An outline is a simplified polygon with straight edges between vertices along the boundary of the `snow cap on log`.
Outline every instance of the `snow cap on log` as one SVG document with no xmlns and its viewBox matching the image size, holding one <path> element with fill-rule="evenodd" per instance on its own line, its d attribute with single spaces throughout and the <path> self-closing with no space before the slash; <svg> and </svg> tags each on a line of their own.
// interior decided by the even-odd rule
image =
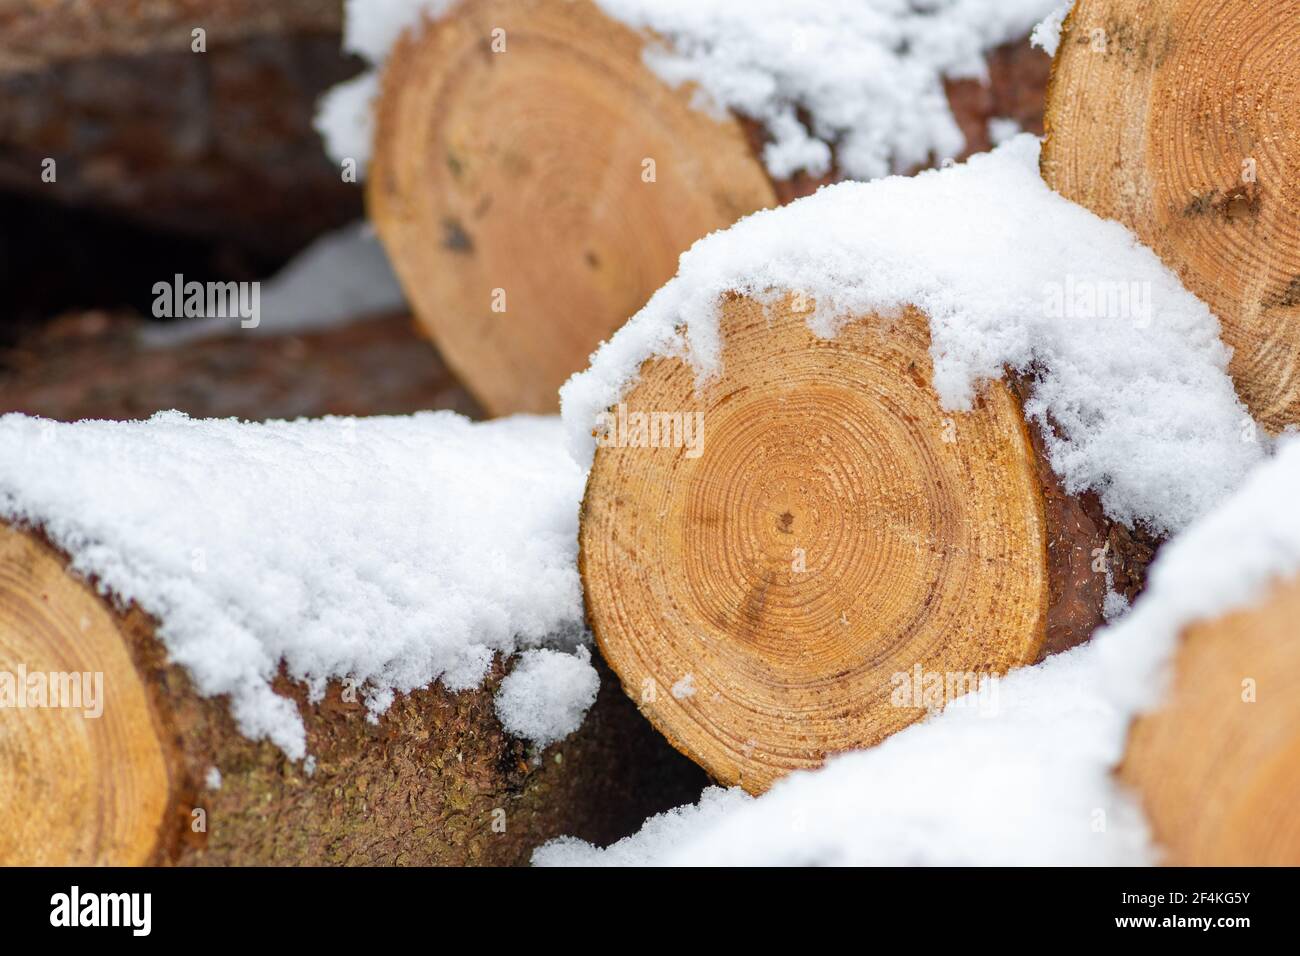
<svg viewBox="0 0 1300 956">
<path fill-rule="evenodd" d="M 270 738 L 292 758 L 305 757 L 303 725 L 294 702 L 271 689 L 281 665 L 317 699 L 330 679 L 351 679 L 373 715 L 385 712 L 396 694 L 440 681 L 452 691 L 478 686 L 496 655 L 544 643 L 570 650 L 583 636 L 575 537 L 582 475 L 565 452 L 557 421 L 523 417 L 480 425 L 442 411 L 404 418 L 330 419 L 255 424 L 160 413 L 147 421 L 62 424 L 18 415 L 0 416 L 0 519 L 38 528 L 70 558 L 70 567 L 122 605 L 135 604 L 158 620 L 157 635 L 204 695 L 230 694 L 232 713 L 245 735 Z M 530 701 L 517 691 L 504 699 L 517 713 L 502 715 L 523 729 L 535 725 L 555 740 L 590 703 L 594 675 L 587 660 L 576 660 L 556 702 Z"/>
<path fill-rule="evenodd" d="M 946 408 L 968 410 L 982 380 L 1000 380 L 1008 369 L 1033 376 L 1025 414 L 1041 428 L 1049 460 L 1069 492 L 1096 491 L 1109 517 L 1163 534 L 1180 530 L 1223 498 L 1264 455 L 1251 418 L 1233 391 L 1217 319 L 1156 257 L 1121 226 L 1101 219 L 1050 191 L 1038 175 L 1039 143 L 1026 134 L 964 164 L 911 177 L 838 184 L 783 208 L 755 213 L 727 230 L 704 238 L 682 255 L 677 275 L 594 355 L 589 369 L 573 377 L 561 391 L 563 415 L 576 459 L 585 467 L 593 458 L 598 420 L 635 385 L 643 361 L 658 357 L 685 357 L 702 384 L 721 374 L 718 322 L 722 300 L 735 293 L 769 304 L 794 296 L 807 302 L 808 325 L 819 337 L 834 338 L 845 325 L 873 315 L 882 326 L 911 305 L 928 316 L 934 371 L 933 386 Z"/>
</svg>

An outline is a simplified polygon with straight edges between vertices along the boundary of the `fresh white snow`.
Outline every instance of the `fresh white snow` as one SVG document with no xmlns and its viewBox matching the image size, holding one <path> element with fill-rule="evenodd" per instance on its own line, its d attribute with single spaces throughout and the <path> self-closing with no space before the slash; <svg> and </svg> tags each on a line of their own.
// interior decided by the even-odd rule
<svg viewBox="0 0 1300 956">
<path fill-rule="evenodd" d="M 373 67 L 351 79 L 335 85 L 318 99 L 314 125 L 321 137 L 327 155 L 339 163 L 354 162 L 358 178 L 365 176 L 373 151 L 375 102 L 380 92 L 380 69 Z"/>
<path fill-rule="evenodd" d="M 254 424 L 225 420 L 195 420 L 171 411 L 145 421 L 60 424 L 18 415 L 0 416 L 0 518 L 39 527 L 71 557 L 71 567 L 122 603 L 133 601 L 159 620 L 158 637 L 206 695 L 229 694 L 233 714 L 246 736 L 269 738 L 296 759 L 305 755 L 304 728 L 294 704 L 270 689 L 280 663 L 319 696 L 329 678 L 356 680 L 373 715 L 384 711 L 395 695 L 439 681 L 452 690 L 477 686 L 495 655 L 544 644 L 570 649 L 585 639 L 576 556 L 577 515 L 584 475 L 565 452 L 557 420 L 524 416 L 479 425 L 446 411 L 403 418 L 334 419 Z M 587 658 L 548 658 L 548 673 L 565 675 L 552 689 L 535 680 L 528 689 L 559 695 L 530 705 L 551 719 L 533 722 L 552 738 L 578 719 L 597 676 Z M 524 727 L 514 706 L 502 717 Z"/>
<path fill-rule="evenodd" d="M 1050 56 L 1055 56 L 1059 46 L 1063 24 L 1074 4 L 1075 0 L 1062 0 L 1034 29 L 1031 35 L 1031 45 L 1042 49 Z"/>
<path fill-rule="evenodd" d="M 987 127 L 990 140 L 995 146 L 1000 145 L 1013 138 L 1022 132 L 1019 122 L 1013 118 L 996 117 L 988 120 Z"/>
<path fill-rule="evenodd" d="M 1149 841 L 1141 814 L 1112 784 L 1108 771 L 1122 752 L 1124 715 L 1095 691 L 1096 653 L 1084 647 L 998 680 L 996 709 L 950 707 L 935 718 L 894 735 L 875 748 L 834 758 L 823 770 L 792 774 L 756 800 L 738 790 L 711 790 L 697 807 L 684 807 L 647 822 L 643 830 L 603 851 L 573 838 L 550 842 L 535 853 L 535 865 L 977 865 L 1069 863 L 1073 865 L 1139 864 L 1151 861 Z"/>
<path fill-rule="evenodd" d="M 571 654 L 545 648 L 524 651 L 510 674 L 503 680 L 495 699 L 497 713 L 508 732 L 543 746 L 564 738 L 579 727 L 587 711 L 595 701 L 599 688 L 599 677 L 590 662 L 590 652 L 584 645 Z"/>
<path fill-rule="evenodd" d="M 858 316 L 891 316 L 910 304 L 930 316 L 935 388 L 946 408 L 967 409 L 981 380 L 1000 378 L 1006 368 L 1037 372 L 1026 414 L 1043 428 L 1051 464 L 1072 493 L 1095 489 L 1110 516 L 1164 533 L 1179 530 L 1223 498 L 1265 454 L 1262 436 L 1234 392 L 1216 318 L 1154 255 L 1117 222 L 1105 221 L 1047 189 L 1037 171 L 1039 143 L 1022 134 L 1002 146 L 951 168 L 863 183 L 842 183 L 782 208 L 758 212 L 699 241 L 680 258 L 678 273 L 593 356 L 590 368 L 569 380 L 561 390 L 562 412 L 576 459 L 586 467 L 593 457 L 598 416 L 624 398 L 648 357 L 684 356 L 703 381 L 722 372 L 718 320 L 721 297 L 732 290 L 768 303 L 801 292 L 811 305 L 809 326 L 827 338 Z"/>
<path fill-rule="evenodd" d="M 670 690 L 671 695 L 674 699 L 681 700 L 694 696 L 697 690 L 694 683 L 694 675 L 689 672 L 673 684 Z"/>
<path fill-rule="evenodd" d="M 356 77 L 332 88 L 318 101 L 315 125 L 323 140 L 327 154 L 337 162 L 355 161 L 359 175 L 364 175 L 373 151 L 374 119 L 374 103 L 379 94 L 382 66 L 389 52 L 404 30 L 441 17 L 455 6 L 458 0 L 345 0 L 343 51 L 361 56 L 370 66 Z"/>
<path fill-rule="evenodd" d="M 834 165 L 851 179 L 871 179 L 960 154 L 966 142 L 951 112 L 943 85 L 944 78 L 986 78 L 985 52 L 996 46 L 1023 37 L 1055 6 L 1054 0 L 813 0 L 595 0 L 610 17 L 651 32 L 660 39 L 647 47 L 645 62 L 670 85 L 693 84 L 712 107 L 723 107 L 762 122 L 771 138 L 763 157 L 772 176 L 784 179 L 802 170 L 820 176 Z"/>
<path fill-rule="evenodd" d="M 1145 711 L 1157 704 L 1164 690 L 1167 665 L 1181 631 L 1190 624 L 1258 603 L 1275 582 L 1294 576 L 1300 568 L 1300 437 L 1289 435 L 1279 440 L 1276 456 L 1254 471 L 1229 500 L 1164 547 L 1150 571 L 1146 590 L 1120 622 L 1107 628 L 1096 637 L 1107 696 L 1126 710 Z"/>
<path fill-rule="evenodd" d="M 896 864 L 1137 865 L 1158 861 L 1159 854 L 1133 798 L 1117 786 L 1112 771 L 1123 750 L 1129 717 L 1158 706 L 1167 685 L 1169 665 L 1184 627 L 1258 602 L 1272 585 L 1300 573 L 1300 511 L 1294 492 L 1300 485 L 1300 438 L 1287 438 L 1275 458 L 1254 472 L 1237 493 L 1164 548 L 1153 566 L 1148 588 L 1131 612 L 1096 635 L 1091 643 L 999 679 L 991 706 L 953 707 L 894 736 L 875 748 L 834 758 L 822 770 L 792 774 L 756 800 L 737 790 L 710 789 L 698 803 L 649 819 L 638 833 L 602 850 L 570 837 L 553 841 L 534 853 L 536 865 L 813 864 Z"/>
<path fill-rule="evenodd" d="M 966 145 L 943 89 L 944 78 L 986 78 L 985 52 L 1024 36 L 1058 5 L 1055 0 L 800 0 L 594 0 L 604 15 L 646 32 L 645 63 L 670 85 L 692 84 L 702 109 L 728 109 L 762 123 L 770 136 L 763 157 L 772 176 L 786 178 L 801 170 L 820 176 L 834 164 L 849 178 L 870 179 L 960 154 Z M 402 30 L 453 10 L 457 0 L 348 0 L 344 48 L 369 60 L 373 70 L 326 95 L 316 122 L 334 158 L 368 160 L 373 132 L 369 106 L 377 91 L 377 72 Z M 500 25 L 509 32 L 508 17 Z"/>
</svg>

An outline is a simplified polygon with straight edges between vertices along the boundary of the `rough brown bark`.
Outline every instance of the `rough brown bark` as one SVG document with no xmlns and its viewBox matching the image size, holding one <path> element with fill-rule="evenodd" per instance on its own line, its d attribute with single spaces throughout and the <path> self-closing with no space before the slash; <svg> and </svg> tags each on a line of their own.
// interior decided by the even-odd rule
<svg viewBox="0 0 1300 956">
<path fill-rule="evenodd" d="M 1108 589 L 1132 603 L 1144 588 L 1147 570 L 1162 539 L 1141 528 L 1133 529 L 1106 516 L 1095 492 L 1073 495 L 1067 492 L 1049 462 L 1041 429 L 1036 423 L 1028 423 L 1027 434 L 1036 467 L 1044 510 L 1049 591 L 1043 655 L 1054 654 L 1086 642 L 1104 622 L 1102 610 Z M 1022 406 L 1032 385 L 1028 377 L 1009 375 L 1005 382 Z M 1110 572 L 1099 573 L 1099 566 Z"/>
<path fill-rule="evenodd" d="M 226 41 L 267 34 L 309 30 L 340 32 L 342 25 L 342 0 L 278 0 L 274 4 L 255 0 L 77 0 L 0 0 L 0 73 L 38 69 L 56 62 L 115 54 L 189 48 L 193 28 L 205 27 L 210 41 Z"/>
<path fill-rule="evenodd" d="M 403 414 L 428 409 L 450 409 L 478 418 L 479 408 L 446 369 L 435 349 L 418 332 L 409 316 L 382 317 L 319 331 L 274 336 L 240 333 L 161 348 L 143 347 L 138 336 L 145 323 L 122 313 L 90 312 L 67 315 L 0 354 L 0 412 L 16 411 L 67 422 L 88 418 L 126 419 L 147 417 L 158 411 L 176 409 L 197 417 L 234 417 L 257 420 L 330 414 L 349 415 Z"/>
</svg>

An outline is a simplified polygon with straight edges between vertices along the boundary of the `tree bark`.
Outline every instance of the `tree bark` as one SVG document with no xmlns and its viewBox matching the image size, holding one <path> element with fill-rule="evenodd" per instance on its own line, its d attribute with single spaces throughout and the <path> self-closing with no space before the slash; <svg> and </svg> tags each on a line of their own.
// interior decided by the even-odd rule
<svg viewBox="0 0 1300 956">
<path fill-rule="evenodd" d="M 15 411 L 63 421 L 146 418 L 159 411 L 178 410 L 197 418 L 290 419 L 330 414 L 363 416 L 405 414 L 424 410 L 450 409 L 477 419 L 482 411 L 450 374 L 434 348 L 416 331 L 414 320 L 405 315 L 381 316 L 331 328 L 279 335 L 250 334 L 237 329 L 228 335 L 159 347 L 144 345 L 139 336 L 145 322 L 124 313 L 88 312 L 65 315 L 9 349 L 0 349 L 0 413 Z"/>
<path fill-rule="evenodd" d="M 1300 614 L 1300 580 L 1281 582 L 1261 605 L 1193 625 L 1183 634 L 1174 664 L 1172 687 L 1160 708 L 1134 722 L 1119 777 L 1139 794 L 1158 843 L 1166 850 L 1166 864 L 1206 866 L 1300 865 L 1300 696 L 1294 692 L 1300 673 L 1300 643 L 1295 638 L 1295 622 Z"/>
<path fill-rule="evenodd" d="M 376 725 L 336 682 L 318 705 L 307 702 L 304 689 L 281 679 L 276 690 L 295 699 L 304 717 L 314 767 L 289 761 L 274 745 L 241 737 L 222 700 L 199 697 L 182 668 L 169 662 L 148 617 L 135 608 L 117 612 L 67 569 L 63 557 L 37 536 L 0 524 L 0 674 L 102 673 L 102 715 L 89 718 L 82 709 L 5 708 L 0 739 L 0 864 L 117 865 L 524 864 L 542 840 L 569 833 L 604 844 L 633 831 L 646 816 L 698 797 L 700 773 L 662 743 L 603 672 L 601 694 L 580 730 L 537 754 L 504 732 L 492 711 L 492 693 L 506 669 L 499 660 L 483 689 L 453 695 L 437 686 L 399 698 Z"/>
<path fill-rule="evenodd" d="M 1245 0 L 1079 0 L 1065 24 L 1048 95 L 1042 169 L 1045 180 L 1063 195 L 1129 227 L 1221 318 L 1225 342 L 1235 350 L 1230 368 L 1240 394 L 1256 418 L 1275 432 L 1300 420 L 1300 220 L 1300 124 L 1294 55 L 1300 42 L 1300 1 L 1284 0 L 1261 4 Z"/>
<path fill-rule="evenodd" d="M 115 0 L 80 0 L 74 3 L 39 0 L 0 0 L 0 73 L 39 70 L 55 63 L 111 55 L 190 49 L 194 28 L 204 28 L 208 42 L 242 40 L 252 36 L 302 31 L 342 32 L 342 0 L 281 0 L 273 5 L 256 0 L 150 0 L 146 2 Z"/>
<path fill-rule="evenodd" d="M 1105 519 L 1095 498 L 1065 495 L 1044 456 L 1037 430 L 1023 419 L 1021 382 L 989 384 L 970 413 L 945 412 L 931 386 L 928 321 L 918 313 L 850 325 L 830 342 L 813 336 L 793 299 L 770 309 L 738 296 L 724 303 L 722 374 L 697 393 L 694 371 L 679 359 L 649 361 L 624 403 L 628 414 L 669 410 L 708 427 L 698 455 L 685 449 L 602 442 L 594 460 L 582 509 L 580 566 L 591 628 L 606 659 L 652 723 L 718 780 L 758 793 L 792 770 L 818 767 L 832 753 L 873 745 L 924 716 L 933 700 L 908 697 L 914 676 L 970 688 L 968 675 L 998 675 L 1084 641 L 1101 622 L 1108 577 L 1126 597 L 1137 593 L 1156 542 Z"/>
<path fill-rule="evenodd" d="M 325 154 L 312 122 L 318 97 L 330 87 L 356 74 L 362 64 L 341 52 L 341 4 L 336 0 L 302 0 L 272 4 L 247 0 L 168 0 L 146 3 L 99 0 L 83 3 L 0 0 L 0 188 L 38 199 L 113 212 L 131 221 L 179 235 L 209 238 L 272 260 L 290 255 L 316 235 L 361 216 L 362 193 Z M 191 29 L 206 29 L 205 52 L 191 50 Z"/>
<path fill-rule="evenodd" d="M 554 411 L 562 381 L 583 367 L 589 354 L 674 274 L 678 256 L 698 238 L 756 210 L 806 194 L 836 176 L 773 182 L 758 155 L 763 133 L 752 123 L 712 116 L 692 106 L 691 89 L 671 89 L 642 63 L 646 36 L 606 17 L 588 0 L 465 0 L 435 23 L 400 40 L 385 65 L 367 193 L 368 207 L 417 313 L 461 379 L 491 414 Z M 1036 127 L 1037 107 L 1027 107 L 1015 87 L 1019 79 L 1044 80 L 1046 59 L 1025 48 L 1021 54 L 995 54 L 992 86 L 963 82 L 948 85 L 960 123 L 975 147 L 986 145 L 989 116 L 1017 116 Z M 492 52 L 493 29 L 505 30 L 506 53 Z"/>
</svg>

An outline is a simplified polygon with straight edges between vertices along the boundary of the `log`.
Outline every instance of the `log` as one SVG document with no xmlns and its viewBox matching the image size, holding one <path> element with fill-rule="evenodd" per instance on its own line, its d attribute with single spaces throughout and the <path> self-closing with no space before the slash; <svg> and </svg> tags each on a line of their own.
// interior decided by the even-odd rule
<svg viewBox="0 0 1300 956">
<path fill-rule="evenodd" d="M 555 411 L 557 389 L 597 345 L 674 273 L 678 255 L 697 238 L 777 201 L 775 194 L 738 121 L 718 122 L 661 82 L 642 62 L 643 37 L 585 3 L 481 1 L 465 3 L 417 39 L 403 38 L 387 61 L 376 122 L 375 155 L 368 177 L 367 206 L 414 306 L 457 374 L 491 414 Z M 496 58 L 483 44 L 500 22 L 509 23 L 511 55 Z M 506 289 L 506 312 L 492 312 L 495 289 Z M 643 159 L 655 161 L 655 183 L 642 181 Z"/>
<path fill-rule="evenodd" d="M 642 62 L 648 37 L 606 16 L 588 0 L 465 0 L 425 30 L 403 36 L 385 62 L 367 190 L 367 206 L 417 314 L 459 377 L 490 414 L 555 411 L 557 387 L 585 365 L 587 356 L 673 274 L 679 254 L 700 237 L 756 210 L 805 195 L 836 176 L 772 181 L 758 154 L 764 136 L 754 123 L 731 117 L 716 118 L 692 105 L 692 89 L 672 89 Z M 989 87 L 966 80 L 949 84 L 949 93 L 972 149 L 986 145 L 989 116 L 1013 116 L 1036 128 L 1039 96 L 1027 107 L 1019 81 L 1043 82 L 1046 62 L 1026 46 L 994 55 Z M 489 40 L 497 27 L 507 30 L 508 55 L 493 54 Z M 654 160 L 654 182 L 646 181 L 646 160 Z"/>
<path fill-rule="evenodd" d="M 146 418 L 159 411 L 178 409 L 196 418 L 291 419 L 329 414 L 362 416 L 404 414 L 431 409 L 449 409 L 477 418 L 482 412 L 454 379 L 409 315 L 380 316 L 322 330 L 269 336 L 241 332 L 159 348 L 141 343 L 142 320 L 130 314 L 93 311 L 67 314 L 0 353 L 0 412 L 18 412 L 63 421 Z"/>
<path fill-rule="evenodd" d="M 137 609 L 116 610 L 68 570 L 64 558 L 37 535 L 0 524 L 0 695 L 6 675 L 102 674 L 77 686 L 103 692 L 81 698 L 82 709 L 44 707 L 0 710 L 0 865 L 118 865 L 525 864 L 535 846 L 554 836 L 576 833 L 605 844 L 630 832 L 646 817 L 699 796 L 698 770 L 663 745 L 604 672 L 601 693 L 580 730 L 535 755 L 503 731 L 492 711 L 492 695 L 504 672 L 499 660 L 484 688 L 454 695 L 437 686 L 399 698 L 377 724 L 367 722 L 365 709 L 335 681 L 319 703 L 307 703 L 305 690 L 282 679 L 277 690 L 294 698 L 303 714 L 314 766 L 289 761 L 276 746 L 240 736 L 223 700 L 199 697 L 181 667 L 168 662 L 150 619 Z"/>
<path fill-rule="evenodd" d="M 361 192 L 326 158 L 312 123 L 317 98 L 329 87 L 357 73 L 359 62 L 340 53 L 341 6 L 338 0 L 301 0 L 277 5 L 241 0 L 174 0 L 125 4 L 115 0 L 75 4 L 0 0 L 0 188 L 72 208 L 100 210 L 173 235 L 205 238 L 274 261 L 292 254 L 318 234 L 356 219 L 362 212 Z M 207 29 L 205 53 L 191 52 L 191 29 Z"/>
<path fill-rule="evenodd" d="M 1131 228 L 1221 318 L 1225 340 L 1235 351 L 1230 369 L 1242 397 L 1260 423 L 1275 431 L 1300 420 L 1300 218 L 1300 118 L 1294 61 L 1300 40 L 1300 1 L 1284 0 L 1263 4 L 1245 0 L 1078 0 L 1064 27 L 1047 100 L 1042 170 L 1045 180 L 1063 195 Z"/>
<path fill-rule="evenodd" d="M 1166 850 L 1165 862 L 1172 865 L 1207 866 L 1300 865 L 1300 697 L 1294 691 L 1300 676 L 1300 643 L 1295 638 L 1295 622 L 1300 614 L 1300 580 L 1281 582 L 1261 604 L 1192 626 L 1183 633 L 1173 667 L 1172 689 L 1158 710 L 1134 722 L 1119 775 L 1140 797 L 1156 839 Z"/>
<path fill-rule="evenodd" d="M 656 454 L 613 440 L 597 448 L 582 508 L 579 555 L 589 623 L 604 656 L 652 724 L 718 781 L 758 793 L 792 770 L 814 768 L 835 752 L 872 746 L 927 714 L 927 702 L 895 696 L 914 677 L 995 676 L 1082 642 L 1101 621 L 1107 583 L 1096 558 L 1105 554 L 1117 590 L 1131 598 L 1139 588 L 1155 542 L 1106 519 L 1094 497 L 1066 495 L 1048 464 L 1037 428 L 1027 428 L 1022 408 L 1024 382 L 992 382 L 969 413 L 944 412 L 933 389 L 928 320 L 914 309 L 892 322 L 853 322 L 831 340 L 815 337 L 794 296 L 768 308 L 734 294 L 722 305 L 722 374 L 696 392 L 696 372 L 679 358 L 648 361 L 624 403 L 628 409 L 678 411 L 708 431 L 699 453 Z"/>
<path fill-rule="evenodd" d="M 139 54 L 161 50 L 190 49 L 193 29 L 203 27 L 209 42 L 237 41 L 260 35 L 306 31 L 342 33 L 342 4 L 337 0 L 286 0 L 270 5 L 254 0 L 150 0 L 146 3 L 124 3 L 119 0 L 82 0 L 76 3 L 51 3 L 46 0 L 0 0 L 0 73 L 40 70 L 54 63 L 119 54 Z"/>
</svg>

